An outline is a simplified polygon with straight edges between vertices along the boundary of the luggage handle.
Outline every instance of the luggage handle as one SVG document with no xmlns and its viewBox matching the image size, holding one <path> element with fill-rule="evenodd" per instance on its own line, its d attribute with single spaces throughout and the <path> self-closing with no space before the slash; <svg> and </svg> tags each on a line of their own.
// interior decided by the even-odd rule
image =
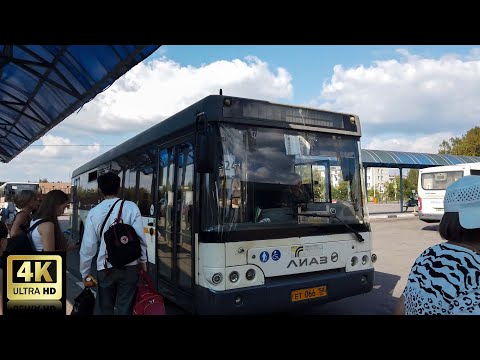
<svg viewBox="0 0 480 360">
<path fill-rule="evenodd" d="M 147 285 L 150 289 L 150 290 L 156 294 L 158 294 L 158 293 L 155 288 L 153 283 L 148 274 L 142 269 L 140 271 L 139 281 L 139 285 L 142 286 L 145 281 Z"/>
</svg>

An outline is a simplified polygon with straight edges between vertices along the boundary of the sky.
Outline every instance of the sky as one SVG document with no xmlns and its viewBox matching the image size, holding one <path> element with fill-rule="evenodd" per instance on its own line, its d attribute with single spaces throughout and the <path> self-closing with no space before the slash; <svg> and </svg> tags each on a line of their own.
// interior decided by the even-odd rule
<svg viewBox="0 0 480 360">
<path fill-rule="evenodd" d="M 357 114 L 362 126 L 362 149 L 390 150 L 437 153 L 441 142 L 455 136 L 461 137 L 470 129 L 479 125 L 480 101 L 480 45 L 472 46 L 369 45 L 247 46 L 166 45 L 161 47 L 144 61 L 133 68 L 102 93 L 48 132 L 7 164 L 0 163 L 0 181 L 70 181 L 73 170 L 208 95 L 218 94 L 220 89 L 227 95 L 251 98 Z"/>
</svg>

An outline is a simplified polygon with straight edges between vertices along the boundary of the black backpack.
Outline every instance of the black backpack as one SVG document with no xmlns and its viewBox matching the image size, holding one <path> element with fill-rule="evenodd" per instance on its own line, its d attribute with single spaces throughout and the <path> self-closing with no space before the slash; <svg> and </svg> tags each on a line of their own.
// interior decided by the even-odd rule
<svg viewBox="0 0 480 360">
<path fill-rule="evenodd" d="M 27 232 L 23 232 L 20 234 L 13 237 L 7 239 L 7 245 L 4 252 L 9 253 L 22 253 L 35 252 L 36 250 L 31 237 L 31 234 L 34 229 L 41 224 L 49 220 L 41 219 L 33 225 L 27 229 Z M 3 257 L 0 257 L 0 268 L 3 267 Z"/>
<path fill-rule="evenodd" d="M 122 200 L 118 214 L 113 223 L 109 227 L 103 236 L 107 249 L 106 259 L 114 268 L 119 268 L 140 258 L 141 252 L 140 239 L 135 230 L 131 225 L 123 223 L 121 216 L 124 202 L 126 200 Z M 100 235 L 102 234 L 105 224 L 113 209 L 120 199 L 113 204 L 104 221 L 101 228 Z"/>
<path fill-rule="evenodd" d="M 8 239 L 7 245 L 4 252 L 32 252 L 36 251 L 31 236 L 32 231 L 38 226 L 43 223 L 49 221 L 45 219 L 41 219 L 33 225 L 27 229 L 27 231 L 15 236 Z"/>
</svg>

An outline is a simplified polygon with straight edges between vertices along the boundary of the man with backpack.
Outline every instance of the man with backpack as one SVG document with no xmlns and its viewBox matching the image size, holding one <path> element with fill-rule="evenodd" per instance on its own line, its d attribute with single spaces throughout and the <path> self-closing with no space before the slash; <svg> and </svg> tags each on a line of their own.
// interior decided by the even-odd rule
<svg viewBox="0 0 480 360">
<path fill-rule="evenodd" d="M 113 316 L 115 307 L 118 315 L 131 315 L 135 299 L 139 273 L 139 267 L 147 272 L 147 247 L 140 210 L 134 202 L 120 200 L 117 196 L 120 186 L 120 179 L 118 175 L 109 172 L 99 176 L 97 180 L 98 186 L 104 197 L 103 201 L 93 208 L 88 214 L 86 221 L 84 233 L 80 250 L 80 270 L 85 287 L 91 285 L 86 279 L 91 273 L 91 263 L 100 245 L 96 262 L 97 266 L 98 296 L 100 314 Z M 131 225 L 132 231 L 136 232 L 137 239 L 131 239 L 131 234 L 120 234 L 118 245 L 123 244 L 134 253 L 134 260 L 123 265 L 117 258 L 112 248 L 108 251 L 104 236 L 106 232 L 108 241 L 112 238 L 111 233 L 116 231 L 113 226 L 119 217 L 124 224 Z M 113 237 L 118 236 L 114 233 Z"/>
</svg>

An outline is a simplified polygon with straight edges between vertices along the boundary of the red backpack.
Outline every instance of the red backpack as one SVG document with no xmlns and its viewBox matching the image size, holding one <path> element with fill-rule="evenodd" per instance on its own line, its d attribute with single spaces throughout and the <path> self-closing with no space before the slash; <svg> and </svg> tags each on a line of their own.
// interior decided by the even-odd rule
<svg viewBox="0 0 480 360">
<path fill-rule="evenodd" d="M 153 284 L 149 276 L 145 271 L 141 270 L 140 273 L 139 284 L 138 282 L 136 300 L 133 309 L 133 315 L 166 315 L 164 300 L 162 296 L 156 292 Z"/>
</svg>

